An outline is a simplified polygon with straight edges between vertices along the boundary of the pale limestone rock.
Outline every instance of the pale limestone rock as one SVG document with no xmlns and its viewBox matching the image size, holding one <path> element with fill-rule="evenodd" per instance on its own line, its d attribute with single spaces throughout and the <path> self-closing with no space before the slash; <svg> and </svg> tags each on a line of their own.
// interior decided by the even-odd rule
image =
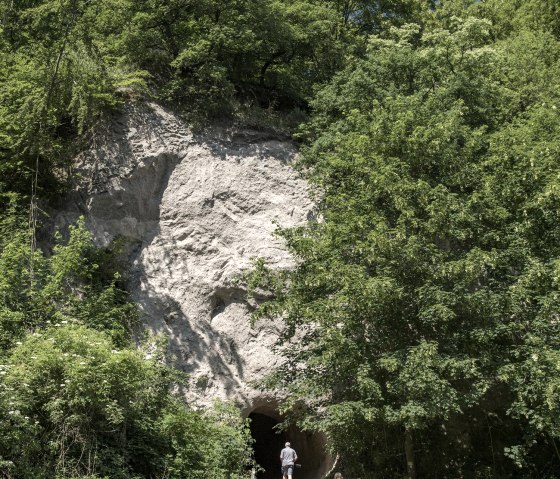
<svg viewBox="0 0 560 479">
<path fill-rule="evenodd" d="M 270 400 L 250 387 L 249 381 L 262 377 L 280 361 L 272 351 L 281 324 L 271 321 L 249 326 L 250 307 L 243 292 L 231 282 L 245 268 L 250 266 L 252 257 L 263 257 L 276 268 L 290 267 L 292 262 L 281 241 L 273 236 L 276 225 L 289 226 L 304 223 L 314 211 L 306 184 L 290 166 L 296 150 L 291 143 L 274 135 L 255 131 L 215 128 L 202 135 L 194 135 L 177 116 L 154 104 L 137 103 L 130 106 L 96 136 L 89 150 L 77 159 L 75 170 L 78 181 L 65 209 L 56 216 L 57 226 L 64 226 L 83 213 L 98 245 L 107 245 L 117 236 L 124 236 L 136 245 L 130 267 L 132 297 L 139 305 L 143 322 L 150 331 L 168 335 L 174 363 L 192 376 L 192 386 L 186 395 L 203 405 L 217 397 L 236 400 L 249 412 L 255 404 Z"/>
</svg>

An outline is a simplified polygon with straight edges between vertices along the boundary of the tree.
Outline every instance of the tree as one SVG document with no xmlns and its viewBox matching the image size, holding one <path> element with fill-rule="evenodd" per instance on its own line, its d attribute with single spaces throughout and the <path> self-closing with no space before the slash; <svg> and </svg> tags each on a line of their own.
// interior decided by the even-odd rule
<svg viewBox="0 0 560 479">
<path fill-rule="evenodd" d="M 255 316 L 282 316 L 286 324 L 282 349 L 286 362 L 267 384 L 287 389 L 287 408 L 304 428 L 326 432 L 334 449 L 346 458 L 348 470 L 361 477 L 381 477 L 406 471 L 408 476 L 453 477 L 508 477 L 518 466 L 526 477 L 554 476 L 560 466 L 553 438 L 559 433 L 550 415 L 554 409 L 558 373 L 553 371 L 558 343 L 556 265 L 559 252 L 556 195 L 558 184 L 558 131 L 557 94 L 559 43 L 551 34 L 522 30 L 500 40 L 494 34 L 496 26 L 485 18 L 446 16 L 437 11 L 428 29 L 410 24 L 370 40 L 367 58 L 355 61 L 315 96 L 313 120 L 301 131 L 308 144 L 301 164 L 316 187 L 320 220 L 307 226 L 279 231 L 297 260 L 296 270 L 273 273 L 261 261 L 248 277 L 249 286 L 273 290 L 276 298 L 262 305 Z"/>
</svg>

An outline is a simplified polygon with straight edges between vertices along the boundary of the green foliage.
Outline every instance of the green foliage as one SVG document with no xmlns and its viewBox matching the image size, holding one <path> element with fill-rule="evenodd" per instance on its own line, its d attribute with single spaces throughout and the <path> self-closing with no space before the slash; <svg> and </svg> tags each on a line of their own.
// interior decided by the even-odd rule
<svg viewBox="0 0 560 479">
<path fill-rule="evenodd" d="M 0 92 L 0 165 L 4 185 L 0 184 L 0 191 L 9 188 L 27 192 L 29 177 L 24 174 L 35 167 L 35 158 L 40 159 L 42 185 L 52 189 L 53 173 L 62 166 L 77 145 L 68 141 L 87 129 L 104 110 L 117 104 L 117 99 L 113 94 L 127 70 L 114 68 L 109 59 L 101 54 L 95 42 L 95 30 L 90 22 L 96 7 L 86 0 L 52 0 L 41 2 L 0 2 L 0 48 L 1 54 L 0 82 L 3 86 Z"/>
<path fill-rule="evenodd" d="M 169 389 L 179 376 L 154 360 L 146 360 L 143 350 L 124 348 L 116 349 L 109 335 L 81 326 L 64 325 L 46 329 L 31 335 L 18 345 L 0 368 L 0 457 L 4 458 L 4 468 L 10 464 L 10 477 L 30 479 L 49 478 L 158 478 L 206 477 L 214 479 L 243 477 L 243 470 L 250 465 L 249 434 L 247 426 L 232 407 L 218 404 L 206 414 L 188 409 L 170 394 Z"/>
<path fill-rule="evenodd" d="M 233 479 L 240 479 L 247 476 L 249 468 L 253 466 L 250 432 L 247 421 L 241 418 L 238 410 L 235 406 L 221 403 L 216 401 L 213 409 L 209 409 L 203 416 L 199 413 L 183 409 L 175 411 L 164 418 L 164 431 L 171 439 L 175 453 L 168 457 L 169 463 L 167 469 L 173 478 L 191 477 L 195 479 L 220 479 L 224 478 Z"/>
<path fill-rule="evenodd" d="M 255 317 L 282 316 L 286 324 L 282 350 L 287 360 L 267 385 L 289 390 L 286 408 L 303 427 L 326 432 L 334 450 L 344 456 L 348 473 L 361 477 L 393 477 L 407 471 L 405 459 L 414 462 L 420 477 L 481 477 L 490 470 L 493 477 L 554 477 L 560 469 L 555 440 L 560 432 L 556 421 L 559 345 L 557 264 L 559 256 L 558 188 L 560 148 L 558 102 L 560 46 L 544 10 L 541 23 L 521 22 L 526 2 L 449 2 L 443 2 L 424 25 L 406 24 L 369 39 L 366 58 L 356 58 L 313 98 L 314 117 L 300 132 L 306 144 L 301 165 L 317 188 L 320 220 L 305 227 L 279 231 L 297 260 L 296 270 L 275 273 L 260 262 L 248 277 L 250 287 L 274 291 L 275 299 L 262 305 Z M 500 9 L 504 17 L 517 18 L 515 25 L 496 24 L 484 17 L 485 7 Z M 415 458 L 407 446 L 413 439 Z"/>
<path fill-rule="evenodd" d="M 109 332 L 118 344 L 127 344 L 136 319 L 136 311 L 134 305 L 128 301 L 127 294 L 116 285 L 120 276 L 116 273 L 101 275 L 98 271 L 102 253 L 94 247 L 91 236 L 81 219 L 77 225 L 70 227 L 67 244 L 58 243 L 48 258 L 39 250 L 31 256 L 28 236 L 24 233 L 15 233 L 10 240 L 5 240 L 0 251 L 0 344 L 3 351 L 7 351 L 29 331 L 55 324 L 78 323 L 103 331 Z"/>
<path fill-rule="evenodd" d="M 182 104 L 190 111 L 196 110 L 204 114 L 223 114 L 231 109 L 234 98 L 253 101 L 267 107 L 301 105 L 309 97 L 313 84 L 327 78 L 340 63 L 345 41 L 333 34 L 341 22 L 336 10 L 329 2 L 272 0 L 261 1 L 249 0 L 221 1 L 207 0 L 200 1 L 178 0 L 163 3 L 145 0 L 138 2 L 118 2 L 120 16 L 112 15 L 113 10 L 107 10 L 104 25 L 115 41 L 104 42 L 112 54 L 150 72 L 161 87 L 161 96 L 177 105 Z M 117 25 L 127 24 L 128 28 L 123 32 Z"/>
</svg>

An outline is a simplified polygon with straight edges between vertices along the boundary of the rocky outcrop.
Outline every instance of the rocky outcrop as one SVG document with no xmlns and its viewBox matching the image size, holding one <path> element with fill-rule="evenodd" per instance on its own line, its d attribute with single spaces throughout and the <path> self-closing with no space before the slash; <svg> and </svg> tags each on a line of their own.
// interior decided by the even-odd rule
<svg viewBox="0 0 560 479">
<path fill-rule="evenodd" d="M 251 257 L 265 257 L 271 265 L 280 268 L 290 267 L 292 261 L 278 238 L 273 235 L 276 225 L 289 226 L 305 222 L 313 210 L 306 185 L 289 166 L 296 152 L 290 141 L 257 131 L 216 128 L 197 136 L 175 115 L 154 104 L 137 103 L 131 105 L 95 136 L 90 149 L 78 158 L 75 166 L 76 188 L 69 196 L 65 209 L 55 217 L 59 227 L 74 221 L 82 213 L 98 245 L 107 245 L 119 235 L 134 245 L 129 274 L 133 299 L 139 304 L 143 323 L 151 332 L 167 334 L 172 359 L 176 366 L 190 374 L 192 385 L 187 394 L 201 404 L 217 397 L 235 399 L 249 413 L 256 403 L 274 402 L 276 398 L 264 398 L 248 384 L 261 377 L 278 362 L 272 350 L 280 325 L 271 320 L 251 327 L 249 319 L 251 306 L 232 280 L 251 263 Z"/>
</svg>

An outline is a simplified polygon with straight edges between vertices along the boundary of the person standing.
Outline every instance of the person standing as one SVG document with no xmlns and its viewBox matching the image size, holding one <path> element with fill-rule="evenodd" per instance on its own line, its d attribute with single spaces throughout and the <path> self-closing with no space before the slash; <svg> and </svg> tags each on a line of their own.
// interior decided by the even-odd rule
<svg viewBox="0 0 560 479">
<path fill-rule="evenodd" d="M 292 479 L 294 467 L 298 457 L 295 450 L 291 448 L 290 442 L 286 442 L 285 447 L 280 454 L 280 458 L 282 465 L 282 469 L 283 479 Z"/>
</svg>

